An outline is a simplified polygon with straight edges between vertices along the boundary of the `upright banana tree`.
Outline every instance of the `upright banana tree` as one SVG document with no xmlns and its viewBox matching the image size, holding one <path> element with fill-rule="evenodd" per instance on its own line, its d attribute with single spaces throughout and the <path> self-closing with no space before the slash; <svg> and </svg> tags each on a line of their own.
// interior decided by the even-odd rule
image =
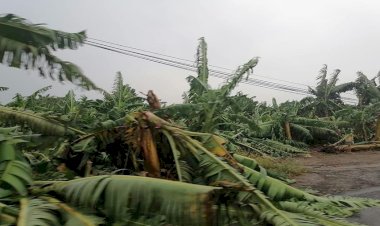
<svg viewBox="0 0 380 226">
<path fill-rule="evenodd" d="M 378 88 L 375 80 L 379 75 L 375 77 L 372 79 L 368 79 L 368 77 L 364 74 L 361 72 L 357 72 L 358 77 L 355 82 L 355 91 L 359 101 L 358 104 L 359 107 L 362 107 L 371 103 L 373 103 L 380 102 L 380 82 Z"/>
<path fill-rule="evenodd" d="M 306 153 L 305 151 L 297 148 L 274 141 L 257 138 L 260 131 L 255 114 L 257 110 L 257 103 L 250 98 L 240 93 L 236 95 L 231 95 L 232 92 L 240 82 L 246 74 L 248 75 L 258 63 L 258 58 L 253 58 L 243 65 L 238 67 L 231 77 L 220 88 L 212 89 L 208 83 L 208 78 L 209 72 L 207 54 L 207 46 L 204 38 L 201 38 L 198 45 L 196 62 L 198 69 L 197 77 L 189 76 L 188 80 L 190 84 L 190 89 L 186 96 L 184 104 L 172 105 L 158 111 L 157 113 L 175 120 L 188 128 L 192 131 L 199 131 L 207 133 L 215 133 L 220 135 L 229 140 L 231 149 L 238 150 L 242 148 L 250 152 L 254 152 L 257 154 L 267 154 L 280 156 Z"/>
<path fill-rule="evenodd" d="M 320 72 L 319 76 L 317 77 L 318 83 L 315 89 L 309 87 L 309 93 L 315 96 L 313 101 L 308 105 L 304 107 L 312 111 L 313 111 L 316 116 L 323 117 L 331 116 L 334 111 L 340 109 L 343 103 L 340 97 L 340 93 L 346 92 L 352 90 L 355 86 L 355 82 L 344 83 L 337 86 L 338 77 L 340 73 L 340 69 L 336 69 L 328 80 L 327 76 L 327 65 L 324 65 Z"/>
<path fill-rule="evenodd" d="M 364 138 L 367 142 L 373 129 L 375 126 L 375 140 L 380 140 L 380 109 L 379 105 L 380 101 L 380 73 L 370 80 L 366 75 L 361 72 L 356 73 L 358 76 L 355 82 L 355 91 L 358 98 L 358 108 L 354 111 L 356 114 L 351 115 L 347 118 L 357 115 L 361 115 L 361 120 L 353 121 L 354 125 L 358 122 L 366 121 L 362 124 L 361 128 L 362 133 L 358 133 L 359 138 Z M 376 82 L 376 79 L 379 79 L 378 85 Z M 375 125 L 372 123 L 375 122 Z M 362 135 L 362 137 L 359 136 Z"/>
<path fill-rule="evenodd" d="M 337 118 L 346 120 L 349 124 L 348 130 L 352 130 L 356 141 L 370 141 L 374 137 L 376 138 L 377 124 L 380 106 L 380 102 L 376 103 L 363 106 L 359 108 L 355 106 L 347 107 L 339 111 L 335 112 L 335 117 Z M 346 131 L 349 132 L 351 131 Z"/>
<path fill-rule="evenodd" d="M 203 37 L 201 38 L 198 46 L 196 63 L 198 69 L 198 73 L 197 77 L 189 76 L 188 80 L 190 84 L 190 89 L 188 93 L 188 103 L 195 108 L 195 115 L 191 119 L 190 125 L 197 127 L 190 128 L 206 132 L 210 132 L 215 131 L 220 123 L 226 123 L 223 117 L 227 115 L 222 113 L 226 111 L 226 110 L 231 102 L 229 99 L 231 93 L 247 73 L 248 75 L 258 63 L 258 58 L 253 58 L 243 65 L 238 67 L 231 78 L 220 88 L 216 89 L 211 89 L 208 83 L 208 78 L 209 72 L 207 54 L 207 45 Z"/>
<path fill-rule="evenodd" d="M 43 77 L 48 77 L 62 81 L 69 81 L 77 85 L 86 89 L 98 89 L 96 85 L 82 73 L 79 67 L 67 61 L 63 61 L 51 53 L 59 49 L 77 49 L 79 45 L 83 43 L 86 37 L 85 32 L 73 33 L 68 33 L 56 30 L 50 29 L 40 24 L 33 24 L 22 18 L 12 14 L 9 14 L 4 16 L 0 17 L 0 63 L 5 63 L 5 65 L 22 69 L 37 69 Z"/>
<path fill-rule="evenodd" d="M 104 101 L 99 107 L 101 111 L 107 113 L 109 119 L 115 120 L 124 117 L 128 112 L 135 111 L 139 109 L 143 109 L 144 105 L 143 102 L 143 98 L 137 96 L 136 91 L 127 84 L 124 84 L 123 77 L 121 73 L 117 72 L 114 82 L 113 88 L 111 93 L 104 92 Z"/>
<path fill-rule="evenodd" d="M 208 91 L 210 87 L 209 88 L 208 81 L 209 71 L 208 67 L 207 50 L 207 43 L 206 43 L 204 38 L 202 36 L 199 40 L 199 44 L 197 50 L 197 60 L 196 58 L 197 72 L 198 76 L 196 77 L 190 76 L 189 75 L 188 80 L 190 84 L 190 89 L 188 93 L 189 99 L 190 101 L 200 97 L 203 93 Z"/>
</svg>

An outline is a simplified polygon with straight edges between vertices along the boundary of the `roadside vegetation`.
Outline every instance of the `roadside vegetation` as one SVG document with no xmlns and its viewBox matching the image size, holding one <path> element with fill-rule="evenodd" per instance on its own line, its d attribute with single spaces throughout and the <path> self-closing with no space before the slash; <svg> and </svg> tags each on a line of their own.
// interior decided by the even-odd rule
<svg viewBox="0 0 380 226">
<path fill-rule="evenodd" d="M 380 148 L 380 75 L 369 78 L 362 73 L 358 73 L 358 80 L 343 84 L 338 83 L 339 70 L 334 70 L 329 78 L 326 64 L 322 68 L 317 78 L 317 86 L 310 90 L 310 97 L 280 104 L 274 99 L 271 104 L 261 103 L 242 93 L 232 94 L 239 82 L 246 78 L 259 62 L 257 58 L 252 58 L 237 68 L 229 80 L 216 89 L 210 88 L 206 40 L 200 38 L 196 56 L 197 76 L 188 78 L 189 87 L 182 104 L 164 105 L 152 90 L 143 98 L 124 81 L 121 73 L 116 73 L 113 89 L 108 92 L 99 88 L 86 77 L 76 65 L 59 59 L 51 53 L 58 49 L 75 49 L 86 40 L 85 32 L 69 33 L 53 30 L 41 25 L 36 25 L 14 15 L 0 16 L 0 58 L 5 65 L 17 68 L 39 70 L 42 76 L 71 82 L 86 89 L 102 92 L 103 98 L 95 100 L 76 96 L 72 90 L 62 97 L 47 95 L 50 86 L 41 88 L 29 96 L 16 95 L 10 102 L 0 106 L 0 225 L 229 225 L 356 225 L 342 219 L 363 208 L 380 205 L 380 201 L 360 198 L 316 196 L 291 186 L 287 174 L 299 174 L 303 170 L 292 163 L 290 157 L 309 155 L 308 145 L 323 145 L 327 151 L 344 151 Z M 339 94 L 351 90 L 357 93 L 358 105 L 346 105 Z M 275 166 L 274 159 L 285 158 L 281 164 Z M 0 87 L 0 92 L 5 92 L 13 87 Z"/>
</svg>

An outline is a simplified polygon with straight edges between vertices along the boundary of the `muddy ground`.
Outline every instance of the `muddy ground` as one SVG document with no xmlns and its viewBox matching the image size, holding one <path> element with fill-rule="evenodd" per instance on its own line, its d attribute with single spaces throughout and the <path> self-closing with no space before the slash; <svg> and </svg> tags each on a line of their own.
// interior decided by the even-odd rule
<svg viewBox="0 0 380 226">
<path fill-rule="evenodd" d="M 308 172 L 299 176 L 295 177 L 296 181 L 295 187 L 310 188 L 317 191 L 322 194 L 341 194 L 355 191 L 367 188 L 380 187 L 380 151 L 372 151 L 350 152 L 335 154 L 331 154 L 312 151 L 310 157 L 297 158 L 296 162 L 305 166 Z"/>
<path fill-rule="evenodd" d="M 305 166 L 308 172 L 294 178 L 298 181 L 293 185 L 297 187 L 311 189 L 321 194 L 342 195 L 380 199 L 380 151 L 371 151 L 351 152 L 335 154 L 330 154 L 313 151 L 310 157 L 297 158 L 296 162 Z M 350 219 L 352 221 L 362 223 L 367 225 L 376 226 L 380 225 L 380 208 L 370 208 L 363 211 Z"/>
</svg>

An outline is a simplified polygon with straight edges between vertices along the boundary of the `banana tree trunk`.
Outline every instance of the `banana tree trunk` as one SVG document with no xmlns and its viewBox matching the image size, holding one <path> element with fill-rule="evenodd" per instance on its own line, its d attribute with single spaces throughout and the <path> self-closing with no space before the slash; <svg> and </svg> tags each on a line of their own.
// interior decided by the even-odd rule
<svg viewBox="0 0 380 226">
<path fill-rule="evenodd" d="M 373 150 L 377 150 L 380 149 L 380 143 L 371 143 L 369 144 L 360 144 L 348 145 L 344 145 L 336 146 L 334 147 L 336 151 L 346 152 L 355 151 Z"/>
<path fill-rule="evenodd" d="M 375 137 L 375 141 L 380 141 L 380 113 L 379 113 L 377 118 L 376 129 Z"/>
<path fill-rule="evenodd" d="M 292 140 L 292 137 L 290 128 L 290 124 L 287 120 L 284 125 L 285 133 L 287 139 Z"/>
<path fill-rule="evenodd" d="M 154 177 L 159 178 L 160 176 L 160 164 L 156 146 L 151 130 L 148 128 L 142 128 L 140 138 L 141 146 L 143 150 L 144 156 L 144 167 L 148 172 L 149 177 Z"/>
<path fill-rule="evenodd" d="M 363 123 L 362 128 L 364 139 L 366 141 L 368 141 L 368 134 L 366 128 L 366 127 Z"/>
</svg>

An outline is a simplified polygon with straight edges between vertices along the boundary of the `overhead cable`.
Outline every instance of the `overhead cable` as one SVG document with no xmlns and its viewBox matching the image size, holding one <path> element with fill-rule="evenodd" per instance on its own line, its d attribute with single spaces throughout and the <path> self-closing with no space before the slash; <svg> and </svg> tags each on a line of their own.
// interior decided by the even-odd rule
<svg viewBox="0 0 380 226">
<path fill-rule="evenodd" d="M 88 45 L 99 48 L 114 52 L 125 55 L 138 58 L 165 65 L 182 69 L 190 71 L 195 72 L 197 71 L 197 67 L 193 64 L 177 61 L 180 60 L 190 62 L 190 60 L 179 58 L 173 57 L 168 55 L 156 53 L 127 46 L 125 46 L 104 41 L 90 41 L 93 40 L 98 40 L 96 39 L 92 39 L 85 42 Z M 242 80 L 241 83 L 282 91 L 291 93 L 295 94 L 306 95 L 310 95 L 309 90 L 301 88 L 264 80 L 255 78 L 247 78 L 249 79 Z M 225 79 L 231 78 L 234 74 L 213 69 L 209 69 L 209 75 L 215 77 Z M 352 103 L 356 103 L 355 99 L 346 97 L 342 97 L 342 100 Z M 127 47 L 130 49 L 128 49 L 113 46 L 112 45 Z M 162 57 L 154 56 L 147 53 L 153 53 Z M 168 57 L 172 59 L 168 59 Z"/>
</svg>

